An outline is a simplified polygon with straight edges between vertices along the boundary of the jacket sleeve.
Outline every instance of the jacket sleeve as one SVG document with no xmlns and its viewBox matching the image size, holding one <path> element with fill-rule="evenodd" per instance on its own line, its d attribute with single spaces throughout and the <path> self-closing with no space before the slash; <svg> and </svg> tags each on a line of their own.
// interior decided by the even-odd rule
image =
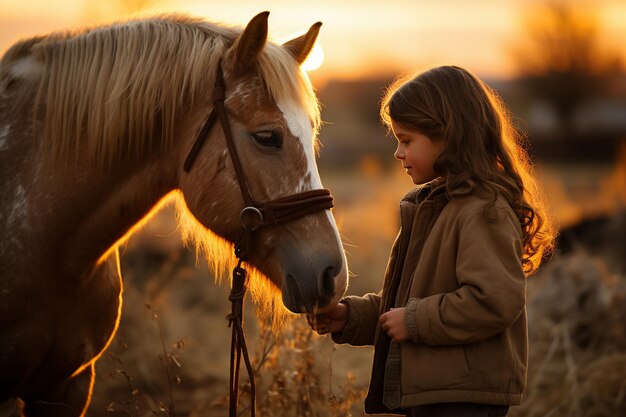
<svg viewBox="0 0 626 417">
<path fill-rule="evenodd" d="M 398 249 L 402 234 L 400 230 L 393 245 L 385 274 L 385 284 L 383 290 L 377 293 L 370 293 L 363 296 L 349 296 L 344 298 L 340 301 L 348 306 L 348 316 L 345 328 L 342 332 L 333 333 L 332 338 L 335 343 L 345 344 L 346 343 L 356 346 L 373 345 L 375 340 L 377 327 L 379 321 L 382 296 L 389 281 L 390 275 L 394 272 L 398 255 Z"/>
<path fill-rule="evenodd" d="M 348 316 L 345 328 L 342 332 L 332 333 L 332 338 L 335 343 L 345 344 L 344 343 L 356 346 L 373 345 L 380 314 L 379 313 L 382 291 L 377 294 L 371 293 L 365 295 L 361 297 L 357 296 L 348 296 L 340 301 L 348 306 Z"/>
<path fill-rule="evenodd" d="M 406 323 L 409 336 L 414 342 L 432 345 L 449 345 L 473 343 L 483 340 L 503 331 L 515 323 L 524 310 L 526 299 L 526 280 L 521 261 L 522 251 L 521 229 L 511 210 L 498 207 L 496 219 L 487 219 L 481 210 L 470 215 L 460 226 L 456 264 L 455 268 L 459 289 L 453 292 L 439 294 L 420 299 L 410 299 L 407 305 Z"/>
</svg>

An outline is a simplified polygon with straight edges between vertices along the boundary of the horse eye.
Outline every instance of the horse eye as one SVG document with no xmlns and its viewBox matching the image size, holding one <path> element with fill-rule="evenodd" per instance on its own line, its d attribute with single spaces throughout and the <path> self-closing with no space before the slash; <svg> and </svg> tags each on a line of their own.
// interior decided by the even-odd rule
<svg viewBox="0 0 626 417">
<path fill-rule="evenodd" d="M 256 142 L 263 146 L 269 147 L 273 147 L 278 149 L 282 148 L 283 140 L 282 134 L 277 131 L 262 131 L 258 132 L 251 133 Z"/>
</svg>

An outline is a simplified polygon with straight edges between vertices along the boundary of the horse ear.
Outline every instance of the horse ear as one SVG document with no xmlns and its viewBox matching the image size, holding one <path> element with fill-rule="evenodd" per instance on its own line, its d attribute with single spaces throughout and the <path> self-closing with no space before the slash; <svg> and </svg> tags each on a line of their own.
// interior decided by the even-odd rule
<svg viewBox="0 0 626 417">
<path fill-rule="evenodd" d="M 312 25 L 306 34 L 291 40 L 283 44 L 283 47 L 290 51 L 299 64 L 302 64 L 306 59 L 313 47 L 318 36 L 322 22 L 317 22 Z"/>
<path fill-rule="evenodd" d="M 253 17 L 244 30 L 235 42 L 228 52 L 229 59 L 234 59 L 233 67 L 235 75 L 240 76 L 245 74 L 253 68 L 257 58 L 265 45 L 268 33 L 268 20 L 269 12 L 265 11 Z"/>
</svg>

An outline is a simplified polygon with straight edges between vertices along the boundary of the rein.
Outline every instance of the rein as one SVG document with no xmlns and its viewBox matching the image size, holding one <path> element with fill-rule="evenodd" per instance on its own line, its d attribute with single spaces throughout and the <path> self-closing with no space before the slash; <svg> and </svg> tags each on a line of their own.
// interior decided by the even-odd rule
<svg viewBox="0 0 626 417">
<path fill-rule="evenodd" d="M 226 91 L 222 67 L 220 63 L 217 70 L 213 95 L 213 108 L 207 120 L 203 126 L 185 160 L 183 170 L 188 173 L 215 123 L 220 120 L 245 206 L 240 215 L 243 230 L 235 245 L 234 252 L 239 261 L 232 273 L 232 285 L 229 299 L 232 305 L 231 312 L 227 318 L 232 329 L 231 342 L 230 375 L 229 394 L 230 400 L 229 417 L 237 416 L 238 383 L 241 360 L 243 356 L 250 382 L 251 416 L 255 417 L 255 387 L 253 371 L 248 354 L 243 327 L 243 301 L 245 296 L 247 275 L 241 263 L 249 259 L 249 249 L 255 231 L 260 228 L 284 223 L 315 212 L 333 208 L 333 199 L 328 189 L 318 189 L 295 194 L 267 202 L 259 203 L 252 198 L 234 141 L 232 131 L 224 104 Z"/>
</svg>

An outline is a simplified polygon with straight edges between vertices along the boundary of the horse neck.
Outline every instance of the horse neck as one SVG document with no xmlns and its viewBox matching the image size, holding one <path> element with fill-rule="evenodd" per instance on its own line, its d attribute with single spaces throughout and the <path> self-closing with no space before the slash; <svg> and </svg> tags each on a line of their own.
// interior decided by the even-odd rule
<svg viewBox="0 0 626 417">
<path fill-rule="evenodd" d="M 63 241 L 59 248 L 62 252 L 58 258 L 62 260 L 61 268 L 65 268 L 70 275 L 83 277 L 105 258 L 108 252 L 151 212 L 166 195 L 176 187 L 176 169 L 175 162 L 157 158 L 139 163 L 132 169 L 111 169 L 106 172 L 114 172 L 114 175 L 103 174 L 87 164 L 83 164 L 83 171 L 69 173 L 55 179 L 55 183 L 60 185 L 56 192 L 63 202 L 56 206 L 52 217 L 56 219 L 56 223 L 65 223 L 58 226 L 57 231 L 59 236 L 64 236 Z"/>
</svg>

